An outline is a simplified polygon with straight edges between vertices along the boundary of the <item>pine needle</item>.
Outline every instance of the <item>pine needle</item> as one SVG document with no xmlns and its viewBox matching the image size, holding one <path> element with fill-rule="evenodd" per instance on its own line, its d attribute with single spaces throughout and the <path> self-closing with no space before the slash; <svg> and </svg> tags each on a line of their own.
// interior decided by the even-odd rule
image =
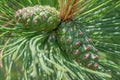
<svg viewBox="0 0 120 80">
<path fill-rule="evenodd" d="M 68 0 L 62 1 L 64 0 L 59 0 L 60 12 L 61 20 L 64 21 L 66 20 L 69 21 L 75 18 L 76 14 L 78 14 L 78 11 L 79 13 L 82 9 L 83 11 L 84 6 L 90 1 L 86 1 L 83 5 L 84 0 Z"/>
</svg>

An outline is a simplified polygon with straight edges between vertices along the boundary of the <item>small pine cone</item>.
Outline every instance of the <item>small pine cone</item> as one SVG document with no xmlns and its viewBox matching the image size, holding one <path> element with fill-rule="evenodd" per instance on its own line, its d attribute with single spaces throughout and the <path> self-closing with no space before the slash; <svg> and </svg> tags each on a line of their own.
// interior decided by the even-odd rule
<svg viewBox="0 0 120 80">
<path fill-rule="evenodd" d="M 95 66 L 94 63 L 99 63 L 98 62 L 98 56 L 94 56 L 97 55 L 97 52 L 93 51 L 95 50 L 93 43 L 92 45 L 92 39 L 87 36 L 89 35 L 86 35 L 86 33 L 84 29 L 85 28 L 80 27 L 83 25 L 80 25 L 77 23 L 71 21 L 69 22 L 64 22 L 61 24 L 60 25 L 58 28 L 57 33 L 57 40 L 59 45 L 63 51 L 65 51 L 69 57 L 70 59 L 74 59 L 75 60 L 79 63 L 88 68 L 93 69 L 95 68 L 93 67 L 97 67 L 97 64 Z"/>
<path fill-rule="evenodd" d="M 15 17 L 17 22 L 18 20 L 17 24 L 19 23 L 21 25 L 27 30 L 36 31 L 43 31 L 48 32 L 53 30 L 57 28 L 60 22 L 60 15 L 58 11 L 56 9 L 49 6 L 41 6 L 37 5 L 32 7 L 28 7 L 18 10 L 17 12 L 16 10 Z"/>
</svg>

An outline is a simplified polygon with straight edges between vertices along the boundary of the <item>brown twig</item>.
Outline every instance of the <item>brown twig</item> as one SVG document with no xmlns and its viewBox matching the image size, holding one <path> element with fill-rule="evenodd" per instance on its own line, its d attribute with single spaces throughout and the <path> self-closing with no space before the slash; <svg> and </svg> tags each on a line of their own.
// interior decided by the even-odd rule
<svg viewBox="0 0 120 80">
<path fill-rule="evenodd" d="M 75 19 L 75 17 L 79 10 L 80 12 L 82 10 L 82 6 L 79 4 L 84 1 L 82 0 L 66 0 L 66 3 L 63 2 L 63 0 L 59 0 L 60 10 L 61 21 L 71 21 L 74 17 Z M 63 6 L 63 4 L 64 4 L 64 5 Z"/>
</svg>

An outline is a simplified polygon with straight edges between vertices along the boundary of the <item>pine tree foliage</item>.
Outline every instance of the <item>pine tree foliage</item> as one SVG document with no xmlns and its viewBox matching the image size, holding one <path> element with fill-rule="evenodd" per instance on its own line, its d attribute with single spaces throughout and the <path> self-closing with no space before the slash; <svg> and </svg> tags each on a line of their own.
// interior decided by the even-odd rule
<svg viewBox="0 0 120 80">
<path fill-rule="evenodd" d="M 0 68 L 0 74 L 1 80 L 54 80 L 119 80 L 120 76 L 120 0 L 2 0 L 0 2 Z M 95 45 L 98 50 L 98 53 L 100 57 L 99 60 L 99 69 L 97 70 L 93 70 L 86 68 L 82 66 L 74 60 L 70 59 L 69 58 L 61 48 L 60 48 L 56 38 L 56 31 L 44 32 L 23 30 L 22 27 L 18 27 L 15 20 L 15 14 L 17 10 L 30 6 L 34 6 L 37 5 L 50 5 L 48 6 L 55 7 L 58 11 L 62 12 L 60 14 L 62 18 L 62 21 L 67 20 L 73 19 L 75 16 L 75 20 L 80 24 L 84 25 L 83 27 L 93 40 L 94 45 Z M 74 4 L 72 8 L 70 4 Z M 76 1 L 78 3 L 72 3 Z M 74 14 L 73 12 L 69 10 L 73 10 Z M 68 8 L 65 6 L 69 6 Z"/>
</svg>

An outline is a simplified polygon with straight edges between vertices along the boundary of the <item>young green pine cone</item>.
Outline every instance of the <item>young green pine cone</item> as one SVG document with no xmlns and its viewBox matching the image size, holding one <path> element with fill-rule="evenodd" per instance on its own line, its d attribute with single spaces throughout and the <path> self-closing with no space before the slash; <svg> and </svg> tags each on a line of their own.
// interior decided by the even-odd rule
<svg viewBox="0 0 120 80">
<path fill-rule="evenodd" d="M 92 43 L 92 39 L 87 36 L 85 31 L 82 25 L 76 23 L 72 21 L 68 22 L 64 22 L 59 26 L 57 34 L 57 39 L 58 43 L 63 51 L 68 55 L 70 59 L 74 59 L 75 60 L 79 63 L 80 63 L 84 66 L 89 68 L 94 69 L 98 67 L 98 60 L 97 49 L 95 49 L 94 45 Z"/>
<path fill-rule="evenodd" d="M 16 20 L 19 25 L 24 26 L 25 29 L 32 31 L 47 31 L 45 32 L 51 31 L 56 28 L 57 28 L 59 23 L 60 23 L 60 17 L 59 13 L 56 9 L 49 6 L 41 6 L 37 5 L 33 7 L 28 7 L 18 10 L 15 15 Z"/>
</svg>

